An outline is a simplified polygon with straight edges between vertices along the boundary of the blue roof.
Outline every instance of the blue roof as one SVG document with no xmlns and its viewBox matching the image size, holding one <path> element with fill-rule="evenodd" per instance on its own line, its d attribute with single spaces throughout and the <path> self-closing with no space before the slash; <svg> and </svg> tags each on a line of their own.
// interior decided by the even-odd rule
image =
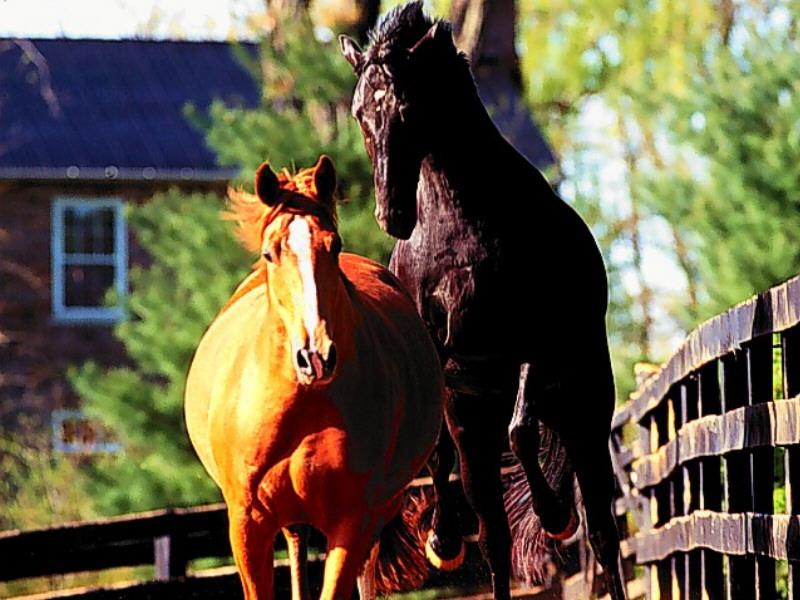
<svg viewBox="0 0 800 600">
<path fill-rule="evenodd" d="M 183 109 L 189 102 L 203 110 L 216 98 L 233 105 L 257 106 L 260 99 L 260 87 L 234 56 L 231 44 L 224 42 L 113 40 L 34 39 L 30 41 L 43 59 L 46 71 L 28 62 L 19 44 L 8 44 L 0 54 L 0 179 L 103 179 L 113 177 L 124 179 L 149 179 L 226 180 L 235 175 L 236 168 L 218 166 L 213 152 L 205 144 L 202 133 L 187 121 Z M 54 99 L 48 101 L 43 85 L 48 71 Z"/>
</svg>

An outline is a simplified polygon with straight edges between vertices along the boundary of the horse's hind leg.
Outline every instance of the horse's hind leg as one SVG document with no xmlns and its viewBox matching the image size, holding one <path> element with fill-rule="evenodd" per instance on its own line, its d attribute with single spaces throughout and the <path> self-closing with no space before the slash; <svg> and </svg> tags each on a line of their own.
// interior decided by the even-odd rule
<svg viewBox="0 0 800 600">
<path fill-rule="evenodd" d="M 435 449 L 428 462 L 428 468 L 432 476 L 434 495 L 434 506 L 430 530 L 426 543 L 426 555 L 430 563 L 438 569 L 447 571 L 456 569 L 463 563 L 465 552 L 464 544 L 458 520 L 451 486 L 449 480 L 455 461 L 455 447 L 444 422 Z"/>
<path fill-rule="evenodd" d="M 273 586 L 273 566 L 274 540 L 277 530 L 268 517 L 256 516 L 248 507 L 229 506 L 229 532 L 232 551 L 241 579 L 245 600 L 272 600 L 274 595 Z"/>
<path fill-rule="evenodd" d="M 534 368 L 528 362 L 521 365 L 519 387 L 514 412 L 508 431 L 510 447 L 523 468 L 530 488 L 533 508 L 547 534 L 556 539 L 564 540 L 570 537 L 576 532 L 579 522 L 571 492 L 563 498 L 558 496 L 561 490 L 553 490 L 542 471 L 539 461 L 540 442 L 539 433 L 539 420 L 533 407 L 534 395 L 548 393 L 547 388 L 534 373 Z"/>
<path fill-rule="evenodd" d="M 281 529 L 286 540 L 290 565 L 292 597 L 293 600 L 310 600 L 310 594 L 307 569 L 307 548 L 308 526 L 302 525 L 292 525 Z"/>
<path fill-rule="evenodd" d="M 511 540 L 508 522 L 503 502 L 503 493 L 500 469 L 500 459 L 505 440 L 504 432 L 508 417 L 496 400 L 453 393 L 448 400 L 447 413 L 448 425 L 459 452 L 461 477 L 466 497 L 477 517 L 479 525 L 479 546 L 491 572 L 495 600 L 508 600 L 510 596 L 510 546 Z"/>
<path fill-rule="evenodd" d="M 585 508 L 589 538 L 596 557 L 602 566 L 612 600 L 625 600 L 626 594 L 621 569 L 619 550 L 619 538 L 612 510 L 614 487 L 614 477 L 609 450 L 610 423 L 614 404 L 614 385 L 609 360 L 605 359 L 592 370 L 575 379 L 574 392 L 565 404 L 571 407 L 580 417 L 569 420 L 570 428 L 563 437 L 578 480 Z"/>
<path fill-rule="evenodd" d="M 597 559 L 603 568 L 607 586 L 613 600 L 625 600 L 624 580 L 622 576 L 619 552 L 619 538 L 611 507 L 613 495 L 613 473 L 606 441 L 605 446 L 598 443 L 583 449 L 586 454 L 580 459 L 575 461 L 576 473 L 584 502 L 590 542 Z"/>
</svg>

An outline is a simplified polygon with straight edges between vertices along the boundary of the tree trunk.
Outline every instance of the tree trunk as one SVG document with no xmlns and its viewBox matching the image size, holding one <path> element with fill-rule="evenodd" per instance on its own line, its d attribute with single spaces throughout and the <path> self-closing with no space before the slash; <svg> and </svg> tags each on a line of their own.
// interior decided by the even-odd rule
<svg viewBox="0 0 800 600">
<path fill-rule="evenodd" d="M 476 74 L 485 69 L 499 70 L 511 77 L 517 87 L 521 89 L 520 67 L 515 45 L 516 4 L 514 0 L 453 0 L 451 7 L 450 16 L 457 46 L 466 53 Z"/>
<path fill-rule="evenodd" d="M 304 11 L 308 9 L 311 0 L 266 0 L 265 2 L 268 11 L 275 11 L 280 14 L 295 14 L 300 11 Z"/>
<path fill-rule="evenodd" d="M 363 46 L 367 41 L 367 34 L 376 25 L 380 10 L 380 0 L 354 0 L 359 10 L 359 19 L 354 28 L 354 34 L 358 42 Z"/>
<path fill-rule="evenodd" d="M 638 168 L 636 154 L 631 141 L 631 136 L 624 118 L 621 114 L 618 118 L 618 129 L 623 147 L 624 158 L 627 169 L 626 175 L 631 212 L 628 222 L 628 231 L 631 242 L 633 258 L 633 267 L 640 289 L 638 297 L 638 301 L 642 315 L 642 319 L 638 329 L 638 341 L 640 356 L 646 360 L 650 360 L 652 355 L 651 336 L 654 322 L 653 315 L 653 303 L 654 295 L 645 278 L 643 266 L 643 244 L 641 238 L 641 227 L 642 220 L 639 204 L 634 192 L 631 182 Z"/>
<path fill-rule="evenodd" d="M 515 45 L 516 4 L 514 0 L 452 0 L 450 16 L 456 44 L 469 58 L 480 96 L 502 134 L 529 160 L 539 169 L 545 169 L 555 164 L 555 159 L 545 139 L 532 118 L 524 98 L 519 60 Z"/>
</svg>

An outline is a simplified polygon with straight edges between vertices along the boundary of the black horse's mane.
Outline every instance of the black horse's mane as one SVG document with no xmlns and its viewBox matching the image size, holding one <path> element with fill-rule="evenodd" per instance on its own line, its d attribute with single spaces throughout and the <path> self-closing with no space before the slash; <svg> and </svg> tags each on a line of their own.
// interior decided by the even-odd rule
<svg viewBox="0 0 800 600">
<path fill-rule="evenodd" d="M 438 20 L 433 20 L 424 13 L 422 1 L 416 0 L 396 7 L 389 11 L 369 34 L 370 45 L 367 52 L 369 60 L 378 60 L 387 58 L 401 51 L 410 49 L 421 39 L 436 22 L 449 33 L 451 28 L 449 22 Z"/>
<path fill-rule="evenodd" d="M 369 34 L 370 43 L 373 48 L 377 46 L 407 49 L 417 42 L 428 30 L 433 24 L 432 20 L 424 14 L 422 1 L 414 1 L 396 7 L 389 11 Z"/>
</svg>

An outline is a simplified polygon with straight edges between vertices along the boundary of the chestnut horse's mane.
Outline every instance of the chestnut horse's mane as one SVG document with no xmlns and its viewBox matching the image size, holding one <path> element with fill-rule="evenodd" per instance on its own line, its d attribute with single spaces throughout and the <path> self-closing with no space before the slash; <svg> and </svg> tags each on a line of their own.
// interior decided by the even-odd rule
<svg viewBox="0 0 800 600">
<path fill-rule="evenodd" d="M 235 234 L 243 246 L 250 252 L 259 252 L 261 247 L 263 231 L 272 219 L 280 213 L 289 210 L 296 213 L 311 213 L 326 217 L 335 223 L 335 211 L 324 206 L 318 201 L 314 180 L 314 168 L 305 168 L 292 175 L 287 168 L 277 174 L 279 185 L 281 191 L 278 201 L 272 206 L 265 205 L 257 195 L 249 193 L 240 188 L 228 188 L 228 208 L 223 214 L 223 218 L 237 223 Z"/>
</svg>

